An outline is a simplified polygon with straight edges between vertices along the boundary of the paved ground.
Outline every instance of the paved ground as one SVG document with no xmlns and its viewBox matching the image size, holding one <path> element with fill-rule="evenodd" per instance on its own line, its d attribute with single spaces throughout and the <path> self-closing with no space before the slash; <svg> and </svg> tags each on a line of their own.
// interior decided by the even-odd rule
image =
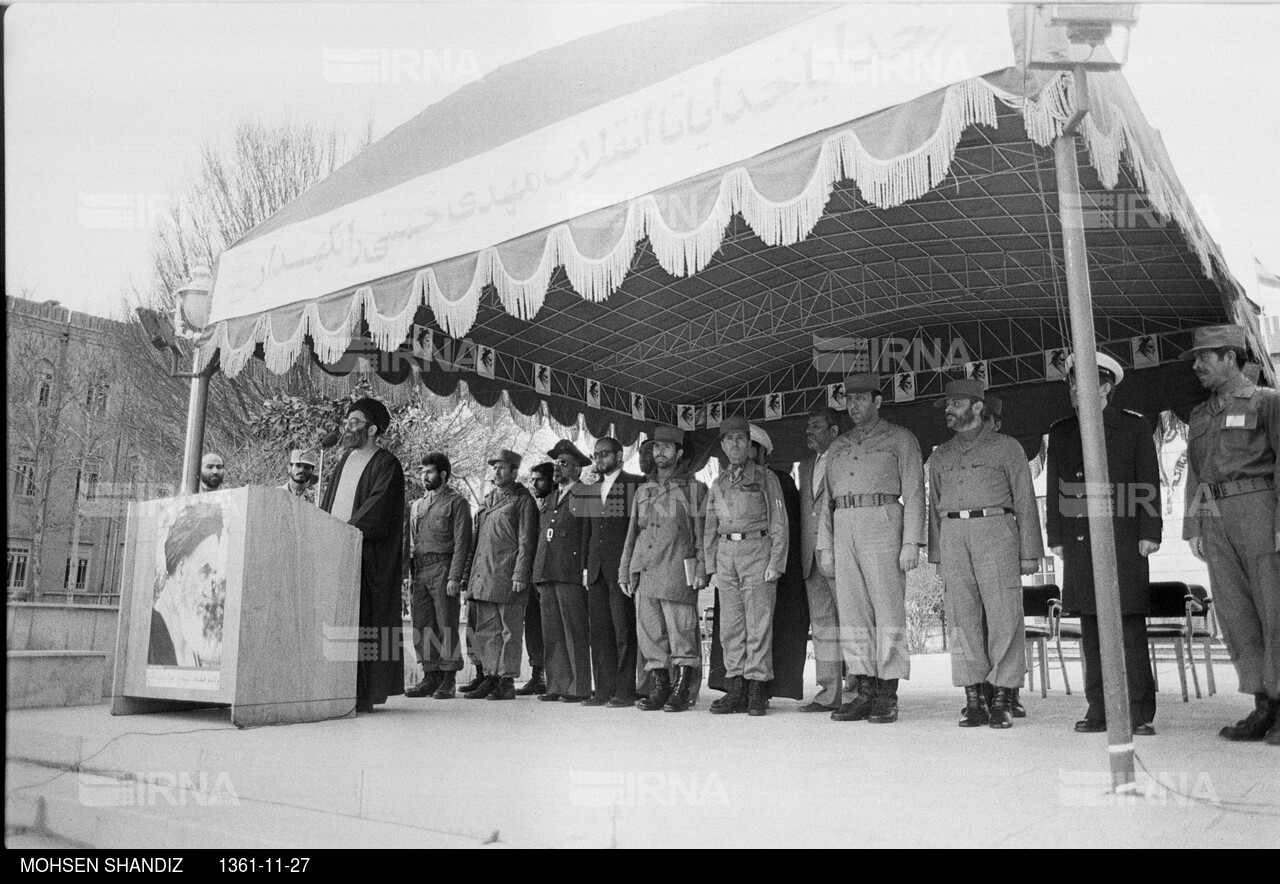
<svg viewBox="0 0 1280 884">
<path fill-rule="evenodd" d="M 10 846 L 225 847 L 528 846 L 532 847 L 885 846 L 1276 846 L 1280 841 L 1280 752 L 1260 744 L 1230 744 L 1216 737 L 1219 726 L 1242 717 L 1249 707 L 1228 666 L 1217 666 L 1219 695 L 1182 704 L 1174 671 L 1163 672 L 1157 737 L 1138 740 L 1141 790 L 1127 797 L 1109 794 L 1105 736 L 1072 733 L 1084 700 L 1063 694 L 1059 677 L 1047 699 L 1027 695 L 1030 717 L 1006 732 L 955 726 L 962 697 L 950 684 L 946 655 L 914 657 L 914 679 L 901 690 L 902 721 L 894 725 L 830 722 L 825 716 L 800 714 L 794 701 L 778 700 L 765 718 L 708 715 L 705 706 L 681 715 L 539 703 L 528 699 L 502 703 L 397 699 L 370 715 L 306 725 L 236 730 L 224 710 L 112 717 L 105 706 L 8 712 L 5 840 Z"/>
</svg>

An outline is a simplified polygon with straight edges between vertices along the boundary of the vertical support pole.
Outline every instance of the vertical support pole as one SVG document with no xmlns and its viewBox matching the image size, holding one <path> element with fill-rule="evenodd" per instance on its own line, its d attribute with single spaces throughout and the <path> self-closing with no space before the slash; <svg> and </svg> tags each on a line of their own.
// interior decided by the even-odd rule
<svg viewBox="0 0 1280 884">
<path fill-rule="evenodd" d="M 1110 518 L 1114 499 L 1111 488 L 1107 462 L 1097 366 L 1096 346 L 1074 133 L 1070 129 L 1054 140 L 1054 154 L 1068 293 L 1083 454 L 1087 486 L 1087 501 L 1108 730 L 1108 748 L 1113 789 L 1119 792 L 1134 783 L 1134 754 L 1125 666 L 1114 532 Z M 1060 505 L 1058 501 L 1047 501 L 1048 506 Z"/>
<path fill-rule="evenodd" d="M 192 494 L 198 491 L 209 386 L 211 371 L 207 370 L 194 374 L 191 381 L 181 487 L 181 494 Z M 193 358 L 193 374 L 195 371 L 194 356 Z"/>
</svg>

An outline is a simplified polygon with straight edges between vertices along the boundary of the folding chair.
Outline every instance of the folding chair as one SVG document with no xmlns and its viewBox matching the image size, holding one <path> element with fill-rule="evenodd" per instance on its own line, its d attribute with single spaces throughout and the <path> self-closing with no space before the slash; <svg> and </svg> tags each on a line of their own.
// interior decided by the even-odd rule
<svg viewBox="0 0 1280 884">
<path fill-rule="evenodd" d="M 1039 586 L 1023 586 L 1024 614 L 1024 626 L 1026 642 L 1028 690 L 1034 689 L 1034 673 L 1038 661 L 1040 670 L 1042 697 L 1046 697 L 1049 684 L 1047 643 L 1054 640 L 1060 668 L 1062 672 L 1066 693 L 1070 695 L 1071 691 L 1062 651 L 1059 628 L 1062 607 L 1059 587 L 1052 583 Z M 1028 617 L 1042 622 L 1025 622 Z"/>
<path fill-rule="evenodd" d="M 1189 661 L 1196 698 L 1202 698 L 1194 656 L 1194 639 L 1203 639 L 1206 661 L 1206 671 L 1210 695 L 1216 692 L 1213 676 L 1210 644 L 1216 631 L 1211 621 L 1211 600 L 1201 585 L 1192 587 L 1180 581 L 1164 581 L 1150 583 L 1150 610 L 1147 616 L 1147 635 L 1150 648 L 1155 688 L 1159 690 L 1155 648 L 1159 642 L 1168 642 L 1174 648 L 1184 703 L 1189 701 L 1185 670 Z M 1203 625 L 1197 629 L 1194 620 L 1197 616 L 1201 618 Z M 1153 624 L 1152 619 L 1162 621 Z"/>
</svg>

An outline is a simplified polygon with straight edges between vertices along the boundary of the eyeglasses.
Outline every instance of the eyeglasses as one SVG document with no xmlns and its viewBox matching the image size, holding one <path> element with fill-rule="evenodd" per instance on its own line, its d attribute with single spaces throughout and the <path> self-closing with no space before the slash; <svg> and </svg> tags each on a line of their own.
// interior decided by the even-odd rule
<svg viewBox="0 0 1280 884">
<path fill-rule="evenodd" d="M 343 423 L 344 427 L 349 427 L 355 429 L 360 427 L 369 425 L 371 421 L 363 421 L 353 418 L 347 418 Z"/>
</svg>

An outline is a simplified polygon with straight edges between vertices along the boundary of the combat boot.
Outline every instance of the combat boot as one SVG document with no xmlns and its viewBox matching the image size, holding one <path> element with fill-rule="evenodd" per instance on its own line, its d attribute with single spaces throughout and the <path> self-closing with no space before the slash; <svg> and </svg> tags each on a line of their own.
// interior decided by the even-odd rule
<svg viewBox="0 0 1280 884">
<path fill-rule="evenodd" d="M 756 680 L 747 680 L 747 711 L 749 716 L 765 716 L 767 711 L 768 687 L 767 682 Z"/>
<path fill-rule="evenodd" d="M 999 729 L 1006 729 L 1012 727 L 1011 688 L 997 686 L 989 713 L 989 727 Z"/>
<path fill-rule="evenodd" d="M 856 675 L 851 690 L 846 692 L 846 696 L 852 696 L 851 700 L 842 704 L 839 708 L 831 713 L 830 718 L 836 721 L 856 721 L 868 719 L 876 698 L 875 681 L 871 676 Z"/>
<path fill-rule="evenodd" d="M 877 679 L 875 699 L 867 720 L 872 723 L 892 723 L 898 720 L 898 708 L 897 697 L 898 679 Z"/>
<path fill-rule="evenodd" d="M 417 684 L 405 691 L 405 696 L 411 698 L 419 698 L 430 697 L 439 686 L 443 677 L 444 673 L 438 670 L 425 673 L 423 679 Z"/>
<path fill-rule="evenodd" d="M 489 693 L 486 699 L 491 701 L 512 700 L 516 698 L 517 694 L 512 677 L 502 677 L 497 680 L 498 682 L 494 689 Z"/>
<path fill-rule="evenodd" d="M 962 711 L 958 726 L 965 727 L 978 727 L 989 723 L 989 708 L 981 684 L 973 684 L 965 687 L 966 705 Z"/>
<path fill-rule="evenodd" d="M 1265 735 L 1264 740 L 1267 745 L 1280 746 L 1280 696 L 1271 698 L 1274 721 L 1272 726 Z"/>
<path fill-rule="evenodd" d="M 464 699 L 485 699 L 498 687 L 499 681 L 498 677 L 494 676 L 487 676 L 483 680 L 475 689 L 464 693 Z"/>
<path fill-rule="evenodd" d="M 746 684 L 743 676 L 732 676 L 729 691 L 722 697 L 711 704 L 710 712 L 714 714 L 729 714 L 747 711 Z"/>
<path fill-rule="evenodd" d="M 482 666 L 478 661 L 475 665 L 475 674 L 473 680 L 462 686 L 459 690 L 464 696 L 469 693 L 478 689 L 485 680 L 486 677 Z"/>
<path fill-rule="evenodd" d="M 665 669 L 652 670 L 652 688 L 647 698 L 637 704 L 638 708 L 644 711 L 657 711 L 662 709 L 671 695 L 672 689 L 669 670 Z"/>
<path fill-rule="evenodd" d="M 1011 712 L 1013 718 L 1027 718 L 1027 713 L 1026 709 L 1021 702 L 1019 694 L 1019 688 L 1015 687 L 1010 689 L 1011 693 Z"/>
<path fill-rule="evenodd" d="M 663 707 L 663 711 L 670 712 L 679 712 L 686 711 L 689 707 L 689 696 L 694 676 L 694 668 L 690 666 L 680 666 L 677 681 L 667 702 Z"/>
<path fill-rule="evenodd" d="M 456 672 L 452 671 L 444 672 L 440 683 L 432 695 L 436 699 L 451 699 L 455 697 L 457 689 L 456 684 Z"/>
<path fill-rule="evenodd" d="M 516 691 L 516 696 L 528 696 L 545 694 L 547 689 L 543 673 L 543 667 L 536 666 L 532 668 L 532 674 L 529 680 L 521 688 Z"/>
<path fill-rule="evenodd" d="M 1252 741 L 1264 739 L 1277 720 L 1276 706 L 1266 694 L 1262 692 L 1255 694 L 1255 709 L 1250 715 L 1233 726 L 1227 726 L 1221 729 L 1220 736 L 1231 741 Z"/>
</svg>

